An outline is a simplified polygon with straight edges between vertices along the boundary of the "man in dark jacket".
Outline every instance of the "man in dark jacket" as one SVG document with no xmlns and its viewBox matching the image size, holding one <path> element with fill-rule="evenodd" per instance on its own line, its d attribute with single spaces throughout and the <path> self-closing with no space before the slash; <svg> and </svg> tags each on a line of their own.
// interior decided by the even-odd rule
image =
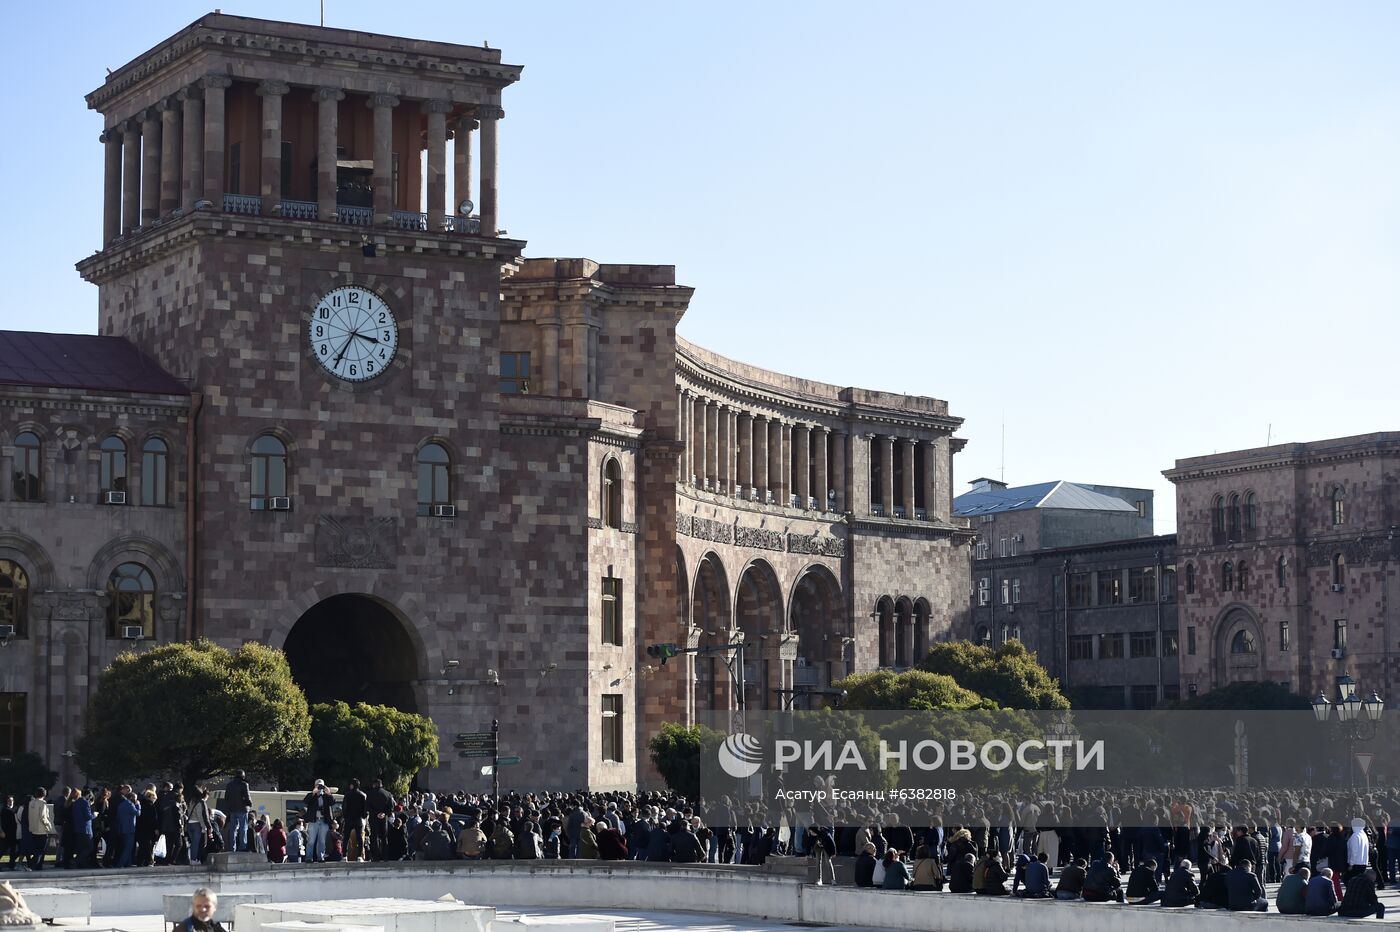
<svg viewBox="0 0 1400 932">
<path fill-rule="evenodd" d="M 1232 865 L 1238 865 L 1244 860 L 1249 860 L 1251 866 L 1262 863 L 1259 846 L 1252 829 L 1242 825 L 1236 825 L 1232 832 L 1233 841 L 1230 860 Z"/>
<path fill-rule="evenodd" d="M 652 826 L 649 835 L 646 860 L 650 862 L 669 862 L 671 858 L 671 835 L 659 822 Z"/>
<path fill-rule="evenodd" d="M 976 865 L 976 856 L 970 851 L 963 855 L 961 859 L 950 863 L 948 871 L 948 892 L 953 893 L 973 893 L 973 877 Z M 872 874 L 874 867 L 874 844 L 868 844 L 867 849 L 871 858 L 871 868 Z"/>
<path fill-rule="evenodd" d="M 1162 904 L 1167 907 L 1184 907 L 1196 905 L 1200 892 L 1192 873 L 1190 860 L 1182 859 L 1168 879 L 1162 897 Z"/>
<path fill-rule="evenodd" d="M 1206 873 L 1203 878 L 1197 904 L 1199 908 L 1214 909 L 1227 909 L 1229 892 L 1226 877 L 1227 872 L 1224 868 Z"/>
<path fill-rule="evenodd" d="M 1105 852 L 1102 858 L 1093 862 L 1086 871 L 1083 887 L 1083 897 L 1087 902 L 1123 902 L 1123 893 L 1119 876 L 1112 852 Z"/>
<path fill-rule="evenodd" d="M 179 860 L 185 837 L 184 826 L 185 816 L 182 794 L 171 782 L 165 782 L 158 793 L 156 804 L 156 814 L 160 835 L 164 838 L 166 854 L 163 863 L 174 864 Z"/>
<path fill-rule="evenodd" d="M 1062 870 L 1055 892 L 1056 899 L 1072 900 L 1081 898 L 1086 876 L 1085 862 L 1083 858 L 1076 858 Z"/>
<path fill-rule="evenodd" d="M 1157 865 L 1155 859 L 1149 859 L 1134 868 L 1130 875 L 1126 890 L 1126 898 L 1146 905 L 1157 901 L 1162 897 L 1162 891 L 1157 884 Z"/>
<path fill-rule="evenodd" d="M 1306 898 L 1307 888 L 1311 873 L 1307 867 L 1301 865 L 1283 879 L 1276 896 L 1275 903 L 1277 911 L 1281 914 L 1301 915 L 1306 913 Z"/>
<path fill-rule="evenodd" d="M 13 796 L 6 796 L 0 809 L 0 837 L 0 858 L 8 854 L 10 867 L 12 870 L 20 854 L 20 834 L 15 801 Z"/>
<path fill-rule="evenodd" d="M 875 845 L 867 844 L 863 850 L 857 856 L 854 868 L 854 881 L 856 886 L 869 888 L 873 887 L 873 875 L 876 864 L 875 853 Z M 967 882 L 967 890 L 959 890 L 953 889 L 952 892 L 971 892 L 971 875 L 969 871 Z"/>
<path fill-rule="evenodd" d="M 333 816 L 334 796 L 329 790 L 323 780 L 317 778 L 312 792 L 304 798 L 304 808 L 307 825 L 307 862 L 318 862 L 326 860 L 327 848 L 327 837 Z"/>
<path fill-rule="evenodd" d="M 1330 868 L 1321 868 L 1316 875 L 1309 881 L 1306 894 L 1305 905 L 1306 914 L 1310 916 L 1330 916 L 1337 910 L 1338 902 Z"/>
<path fill-rule="evenodd" d="M 252 806 L 249 784 L 244 771 L 239 770 L 226 786 L 221 806 L 227 817 L 226 838 L 226 851 L 245 851 L 250 849 L 248 836 L 249 816 Z"/>
<path fill-rule="evenodd" d="M 1230 911 L 1250 911 L 1267 912 L 1268 904 L 1263 888 L 1254 872 L 1254 862 L 1246 858 L 1238 861 L 1234 867 L 1226 873 L 1227 907 Z"/>
<path fill-rule="evenodd" d="M 365 822 L 368 811 L 368 796 L 360 788 L 359 779 L 352 778 L 342 800 L 342 814 L 340 820 L 346 843 L 346 861 L 358 861 L 362 862 L 366 860 L 365 840 Z"/>
<path fill-rule="evenodd" d="M 387 837 L 390 815 L 394 810 L 395 803 L 391 794 L 385 789 L 381 778 L 376 778 L 373 782 L 371 791 L 366 796 L 366 810 L 369 818 L 370 858 L 375 861 L 381 861 L 386 859 L 385 845 Z"/>
<path fill-rule="evenodd" d="M 683 819 L 679 818 L 673 824 L 670 832 L 671 854 L 670 861 L 678 863 L 698 863 L 704 860 L 704 853 L 697 838 Z"/>
<path fill-rule="evenodd" d="M 1001 863 L 999 856 L 990 851 L 985 860 L 982 886 L 975 889 L 975 893 L 982 895 L 999 896 L 1006 896 L 1008 892 L 1005 885 L 1008 875 Z"/>
<path fill-rule="evenodd" d="M 1379 919 L 1383 919 L 1385 915 L 1385 906 L 1378 901 L 1376 889 L 1376 872 L 1369 868 L 1353 877 L 1347 885 L 1338 910 L 1338 915 L 1349 918 L 1362 918 L 1374 915 Z"/>
</svg>

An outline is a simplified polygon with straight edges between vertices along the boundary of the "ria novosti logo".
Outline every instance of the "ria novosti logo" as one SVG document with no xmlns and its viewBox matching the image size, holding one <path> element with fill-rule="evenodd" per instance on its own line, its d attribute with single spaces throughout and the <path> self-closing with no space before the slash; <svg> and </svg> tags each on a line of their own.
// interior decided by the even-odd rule
<svg viewBox="0 0 1400 932">
<path fill-rule="evenodd" d="M 762 746 L 758 739 L 748 733 L 738 733 L 728 736 L 716 751 L 721 769 L 729 776 L 736 779 L 746 779 L 756 774 L 762 767 Z"/>
</svg>

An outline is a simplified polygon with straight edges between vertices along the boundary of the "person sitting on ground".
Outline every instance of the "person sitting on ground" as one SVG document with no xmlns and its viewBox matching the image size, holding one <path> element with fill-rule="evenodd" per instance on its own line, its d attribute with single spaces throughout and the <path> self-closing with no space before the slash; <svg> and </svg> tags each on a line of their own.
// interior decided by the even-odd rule
<svg viewBox="0 0 1400 932">
<path fill-rule="evenodd" d="M 915 850 L 915 862 L 913 872 L 913 882 L 909 889 L 915 891 L 941 891 L 946 883 L 946 876 L 937 858 L 932 856 L 929 846 L 923 843 Z"/>
<path fill-rule="evenodd" d="M 1227 908 L 1231 911 L 1250 911 L 1267 912 L 1268 904 L 1263 887 L 1253 869 L 1253 861 L 1247 858 L 1239 859 L 1234 868 L 1226 872 L 1227 898 Z"/>
<path fill-rule="evenodd" d="M 1366 868 L 1362 873 L 1353 875 L 1347 885 L 1337 912 L 1339 916 L 1350 918 L 1363 918 L 1373 915 L 1382 920 L 1385 915 L 1385 906 L 1378 901 L 1376 889 L 1377 875 L 1374 869 Z"/>
<path fill-rule="evenodd" d="M 1275 903 L 1277 911 L 1281 914 L 1303 915 L 1306 910 L 1306 893 L 1311 872 L 1308 867 L 1299 865 L 1295 870 L 1287 875 L 1281 883 L 1277 893 Z"/>
<path fill-rule="evenodd" d="M 1207 873 L 1202 878 L 1200 893 L 1197 903 L 1198 908 L 1213 909 L 1226 909 L 1228 905 L 1229 890 L 1226 880 L 1227 870 L 1218 869 Z"/>
<path fill-rule="evenodd" d="M 1008 875 L 1002 864 L 1000 857 L 993 851 L 989 851 L 984 861 L 982 869 L 982 882 L 979 887 L 974 883 L 974 892 L 982 895 L 997 896 L 1006 896 L 1008 892 L 1005 885 Z"/>
<path fill-rule="evenodd" d="M 1082 898 L 1084 882 L 1086 877 L 1085 859 L 1077 858 L 1062 870 L 1061 875 L 1055 890 L 1055 898 L 1062 900 L 1073 900 Z"/>
<path fill-rule="evenodd" d="M 1143 904 L 1148 904 L 1156 902 L 1162 898 L 1162 889 L 1157 885 L 1156 878 L 1157 863 L 1155 859 L 1149 859 L 1135 867 L 1130 875 L 1126 890 L 1126 898 Z"/>
<path fill-rule="evenodd" d="M 855 861 L 855 886 L 869 888 L 874 886 L 873 879 L 874 870 L 876 865 L 875 850 L 874 843 L 866 843 Z"/>
<path fill-rule="evenodd" d="M 1094 861 L 1086 871 L 1082 894 L 1085 900 L 1091 902 L 1123 902 L 1124 898 L 1117 866 L 1112 853 L 1107 851 L 1101 859 Z"/>
<path fill-rule="evenodd" d="M 1312 877 L 1308 884 L 1305 901 L 1305 913 L 1310 916 L 1328 916 L 1336 912 L 1339 904 L 1334 887 L 1331 868 L 1320 868 L 1316 876 Z"/>
<path fill-rule="evenodd" d="M 202 886 L 193 893 L 191 903 L 191 915 L 179 924 L 176 932 L 224 932 L 223 927 L 213 918 L 217 908 L 217 894 Z"/>
<path fill-rule="evenodd" d="M 948 889 L 950 893 L 972 893 L 974 889 L 975 854 L 968 852 L 963 855 L 961 859 L 950 864 L 948 872 L 949 876 Z"/>
<path fill-rule="evenodd" d="M 1048 855 L 1044 852 L 1040 852 L 1036 859 L 1029 860 L 1024 869 L 1024 885 L 1018 895 L 1024 898 L 1044 898 L 1052 896 L 1048 863 Z"/>
<path fill-rule="evenodd" d="M 1192 870 L 1192 861 L 1183 858 L 1166 882 L 1161 905 L 1175 908 L 1193 906 L 1197 903 L 1200 896 L 1200 890 L 1196 883 Z"/>
<path fill-rule="evenodd" d="M 1012 877 L 1011 895 L 1016 896 L 1020 896 L 1020 889 L 1025 883 L 1025 872 L 1026 866 L 1030 863 L 1030 859 L 1025 853 L 1016 855 L 1015 865 Z"/>
<path fill-rule="evenodd" d="M 909 870 L 900 857 L 900 852 L 891 847 L 886 850 L 884 860 L 884 876 L 882 887 L 887 890 L 903 890 L 907 889 L 911 881 Z"/>
<path fill-rule="evenodd" d="M 340 831 L 340 827 L 337 821 L 331 820 L 325 839 L 325 862 L 338 862 L 344 860 L 344 852 L 343 837 Z"/>
</svg>

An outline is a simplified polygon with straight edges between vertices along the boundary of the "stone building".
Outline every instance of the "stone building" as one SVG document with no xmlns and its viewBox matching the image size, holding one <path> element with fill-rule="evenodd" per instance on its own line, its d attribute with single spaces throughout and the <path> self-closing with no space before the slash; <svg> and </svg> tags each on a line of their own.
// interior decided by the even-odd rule
<svg viewBox="0 0 1400 932">
<path fill-rule="evenodd" d="M 1175 549 L 1175 536 L 1152 536 L 1152 490 L 1062 482 L 1013 487 L 991 479 L 977 479 L 972 490 L 954 499 L 954 515 L 969 520 L 977 535 L 971 568 L 971 604 L 967 626 L 958 633 L 974 642 L 995 645 L 1019 639 L 1058 680 L 1077 708 L 1146 708 L 1179 698 Z"/>
<path fill-rule="evenodd" d="M 311 700 L 364 699 L 420 711 L 438 722 L 445 754 L 428 785 L 481 785 L 477 760 L 454 756 L 452 738 L 501 722 L 501 753 L 521 756 L 510 782 L 537 787 L 631 787 L 647 781 L 644 743 L 661 722 L 738 704 L 721 661 L 746 643 L 747 704 L 767 707 L 850 670 L 869 669 L 950 630 L 962 611 L 970 535 L 951 514 L 955 419 L 943 401 L 823 385 L 725 360 L 675 336 L 693 290 L 676 284 L 674 268 L 520 257 L 524 242 L 504 236 L 498 213 L 497 146 L 503 92 L 521 75 L 497 50 L 214 14 L 206 16 L 109 74 L 87 103 L 103 117 L 105 184 L 100 249 L 77 266 L 98 289 L 98 336 L 0 333 L 0 451 L 9 480 L 0 491 L 0 620 L 6 753 L 32 748 L 75 780 L 70 752 L 95 677 L 117 652 L 191 637 L 282 646 Z M 646 663 L 647 644 L 723 647 L 664 667 Z"/>
<path fill-rule="evenodd" d="M 1176 485 L 1181 592 L 1182 679 L 1200 693 L 1233 682 L 1274 681 L 1310 697 L 1322 691 L 1335 700 L 1335 678 L 1350 673 L 1365 698 L 1373 689 L 1393 700 L 1400 671 L 1400 635 L 1393 607 L 1400 603 L 1400 547 L 1395 531 L 1400 522 L 1400 433 L 1378 433 L 1307 443 L 1293 443 L 1183 459 L 1163 474 Z"/>
</svg>

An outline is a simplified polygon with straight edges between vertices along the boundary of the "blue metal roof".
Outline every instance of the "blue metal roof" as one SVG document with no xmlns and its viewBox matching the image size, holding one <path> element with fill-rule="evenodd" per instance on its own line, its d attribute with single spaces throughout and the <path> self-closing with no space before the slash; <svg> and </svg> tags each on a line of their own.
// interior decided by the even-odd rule
<svg viewBox="0 0 1400 932">
<path fill-rule="evenodd" d="M 1119 498 L 1094 491 L 1086 486 L 1061 480 L 1018 487 L 1000 488 L 968 492 L 954 498 L 953 503 L 955 515 L 967 517 L 1037 508 L 1126 512 L 1136 512 L 1136 507 Z"/>
</svg>

